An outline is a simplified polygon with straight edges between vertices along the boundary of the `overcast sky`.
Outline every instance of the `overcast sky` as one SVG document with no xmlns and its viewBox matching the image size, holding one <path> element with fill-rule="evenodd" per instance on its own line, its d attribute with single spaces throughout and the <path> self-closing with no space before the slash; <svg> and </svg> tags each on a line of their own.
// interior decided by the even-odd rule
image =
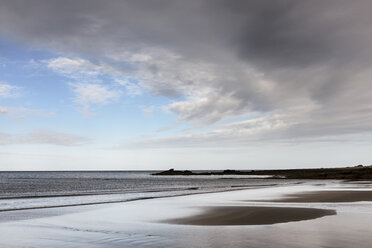
<svg viewBox="0 0 372 248">
<path fill-rule="evenodd" d="M 368 0 L 274 0 L 270 1 L 254 0 L 106 0 L 1 0 L 0 5 L 0 170 L 4 170 L 165 169 L 172 167 L 179 169 L 251 169 L 350 166 L 360 164 L 372 164 L 372 2 Z"/>
</svg>

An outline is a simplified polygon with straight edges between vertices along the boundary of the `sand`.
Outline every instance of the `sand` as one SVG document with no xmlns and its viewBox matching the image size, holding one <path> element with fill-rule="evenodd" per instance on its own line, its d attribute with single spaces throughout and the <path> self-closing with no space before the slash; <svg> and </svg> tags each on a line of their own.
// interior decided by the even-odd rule
<svg viewBox="0 0 372 248">
<path fill-rule="evenodd" d="M 174 224 L 195 225 L 199 225 L 203 226 L 208 225 L 212 226 L 219 225 L 267 225 L 272 224 L 306 220 L 320 218 L 329 215 L 335 215 L 337 211 L 333 210 L 310 208 L 266 207 L 234 206 L 228 206 L 226 207 L 211 207 L 204 210 L 203 213 L 189 217 L 169 220 L 165 222 Z"/>
<path fill-rule="evenodd" d="M 72 247 L 111 248 L 121 247 L 130 248 L 147 247 L 154 248 L 173 247 L 178 248 L 201 247 L 212 248 L 216 247 L 253 248 L 301 248 L 328 247 L 347 248 L 351 247 L 366 248 L 372 247 L 372 201 L 357 202 L 370 193 L 364 187 L 359 189 L 357 184 L 354 191 L 344 189 L 350 186 L 339 181 L 335 182 L 322 181 L 322 185 L 312 181 L 307 181 L 300 185 L 294 184 L 224 192 L 128 202 L 91 206 L 15 211 L 13 217 L 11 212 L 0 213 L 0 219 L 5 218 L 5 222 L 0 222 L 0 247 L 55 247 L 59 248 Z M 327 195 L 327 200 L 313 202 L 279 202 L 275 200 L 282 196 L 287 199 L 289 194 L 293 198 Z M 344 201 L 329 204 L 329 197 L 335 195 Z M 341 203 L 351 199 L 356 202 Z M 350 198 L 351 193 L 354 198 Z"/>
<path fill-rule="evenodd" d="M 276 202 L 282 202 L 303 203 L 327 202 L 333 202 L 333 203 L 337 202 L 341 203 L 342 202 L 349 202 L 368 201 L 372 201 L 372 191 L 344 190 L 340 191 L 323 191 L 307 192 L 296 194 L 292 194 L 288 195 L 284 198 L 277 200 L 273 200 Z"/>
</svg>

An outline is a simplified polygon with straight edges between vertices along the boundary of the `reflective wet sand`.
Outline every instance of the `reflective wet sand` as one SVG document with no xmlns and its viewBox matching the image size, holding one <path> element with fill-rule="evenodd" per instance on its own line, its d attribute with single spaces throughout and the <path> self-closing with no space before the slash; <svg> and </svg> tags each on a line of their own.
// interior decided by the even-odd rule
<svg viewBox="0 0 372 248">
<path fill-rule="evenodd" d="M 297 202 L 301 203 L 310 202 L 349 202 L 368 201 L 372 201 L 372 191 L 360 190 L 340 190 L 338 191 L 322 191 L 308 192 L 297 194 L 288 195 L 288 196 L 282 199 L 277 200 L 277 202 Z"/>
<path fill-rule="evenodd" d="M 274 202 L 289 195 L 323 191 L 345 190 L 345 185 L 336 182 L 319 184 L 309 183 L 293 186 L 286 186 L 197 195 L 148 200 L 86 207 L 79 212 L 69 211 L 65 208 L 55 209 L 62 213 L 58 216 L 42 216 L 42 210 L 32 218 L 25 220 L 17 220 L 0 223 L 0 247 L 181 247 L 276 247 L 310 248 L 317 247 L 349 247 L 368 248 L 372 247 L 372 202 L 367 201 L 357 202 Z M 200 215 L 207 209 L 220 208 L 224 210 L 238 207 L 242 211 L 256 209 L 265 209 L 267 216 L 273 209 L 284 208 L 319 209 L 323 210 L 336 211 L 338 215 L 327 215 L 319 218 L 272 224 L 252 225 L 218 225 L 214 226 L 173 224 L 163 222 L 167 220 L 187 218 Z"/>
<path fill-rule="evenodd" d="M 335 215 L 336 211 L 334 210 L 311 208 L 275 207 L 256 207 L 234 206 L 228 206 L 226 207 L 210 207 L 205 209 L 201 214 L 177 219 L 168 220 L 167 223 L 190 225 L 212 226 L 221 225 L 264 225 L 307 220 L 314 219 L 330 215 Z"/>
</svg>

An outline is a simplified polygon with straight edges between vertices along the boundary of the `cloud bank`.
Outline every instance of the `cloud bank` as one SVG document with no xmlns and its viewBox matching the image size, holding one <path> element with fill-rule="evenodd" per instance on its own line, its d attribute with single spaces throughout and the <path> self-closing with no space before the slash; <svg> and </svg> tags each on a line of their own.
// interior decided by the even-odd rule
<svg viewBox="0 0 372 248">
<path fill-rule="evenodd" d="M 219 132 L 218 122 L 225 121 L 233 122 L 237 118 L 243 119 L 252 125 L 249 129 L 240 123 L 233 123 L 223 129 L 226 136 L 233 138 L 247 132 L 255 137 L 262 137 L 261 132 L 287 138 L 306 137 L 318 138 L 348 134 L 362 134 L 372 132 L 372 82 L 372 51 L 370 47 L 372 40 L 372 2 L 365 0 L 348 1 L 344 0 L 314 1 L 282 0 L 267 1 L 255 0 L 236 1 L 222 0 L 195 0 L 113 1 L 106 2 L 93 0 L 61 1 L 54 0 L 6 1 L 0 3 L 0 32 L 37 47 L 43 47 L 72 56 L 56 58 L 48 64 L 49 68 L 77 80 L 89 75 L 91 79 L 103 74 L 112 76 L 115 80 L 134 94 L 146 91 L 155 96 L 165 96 L 174 101 L 166 108 L 179 116 L 179 120 L 198 126 L 212 126 L 212 132 L 200 134 L 210 137 Z M 72 87 L 77 95 L 76 100 L 84 106 L 93 103 L 106 103 L 117 97 L 117 93 L 110 90 L 111 86 L 88 82 L 81 82 Z"/>
</svg>

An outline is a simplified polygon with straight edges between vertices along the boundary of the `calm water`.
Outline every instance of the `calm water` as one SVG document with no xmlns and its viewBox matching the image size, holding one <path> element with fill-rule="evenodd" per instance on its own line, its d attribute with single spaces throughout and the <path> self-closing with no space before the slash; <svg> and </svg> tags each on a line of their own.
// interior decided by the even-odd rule
<svg viewBox="0 0 372 248">
<path fill-rule="evenodd" d="M 286 184 L 295 183 L 295 181 L 269 180 L 238 176 L 152 176 L 150 171 L 144 172 L 133 172 L 114 171 L 110 172 L 0 172 L 0 211 L 49 207 L 94 204 L 102 203 L 128 201 L 151 198 L 190 194 L 231 190 L 234 189 L 270 186 L 274 184 Z"/>
</svg>

